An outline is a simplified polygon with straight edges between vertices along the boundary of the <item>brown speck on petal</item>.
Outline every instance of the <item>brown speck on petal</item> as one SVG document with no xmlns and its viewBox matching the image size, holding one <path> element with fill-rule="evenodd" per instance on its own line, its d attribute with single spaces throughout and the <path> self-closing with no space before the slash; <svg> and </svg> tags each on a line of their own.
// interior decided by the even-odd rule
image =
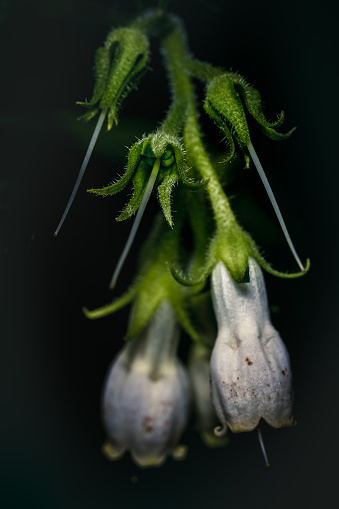
<svg viewBox="0 0 339 509">
<path fill-rule="evenodd" d="M 153 430 L 153 422 L 152 418 L 148 417 L 145 417 L 142 422 L 142 427 L 144 432 L 147 433 L 151 433 Z"/>
</svg>

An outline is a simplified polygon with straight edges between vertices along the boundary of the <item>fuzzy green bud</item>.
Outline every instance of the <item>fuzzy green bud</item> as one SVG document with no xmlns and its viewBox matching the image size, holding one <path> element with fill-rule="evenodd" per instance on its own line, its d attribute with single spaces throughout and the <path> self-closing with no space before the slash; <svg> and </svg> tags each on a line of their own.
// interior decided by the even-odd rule
<svg viewBox="0 0 339 509">
<path fill-rule="evenodd" d="M 235 151 L 234 138 L 244 153 L 247 168 L 249 166 L 250 158 L 247 148 L 251 140 L 246 115 L 246 111 L 255 119 L 263 133 L 272 139 L 277 140 L 287 139 L 292 133 L 294 129 L 285 134 L 279 133 L 274 129 L 281 125 L 284 119 L 284 114 L 282 111 L 275 122 L 271 122 L 267 121 L 263 113 L 262 106 L 262 101 L 259 92 L 247 83 L 243 77 L 236 73 L 227 72 L 214 77 L 208 83 L 204 108 L 205 110 L 223 132 L 230 146 L 229 154 L 226 161 L 230 160 L 233 156 Z"/>
<path fill-rule="evenodd" d="M 94 70 L 95 78 L 95 84 L 92 99 L 88 102 L 77 102 L 90 109 L 82 118 L 88 121 L 100 111 L 107 111 L 108 121 L 108 131 L 112 128 L 113 124 L 117 124 L 118 120 L 117 114 L 122 102 L 129 92 L 135 88 L 146 71 L 149 55 L 149 43 L 147 38 L 142 31 L 136 28 L 120 28 L 112 31 L 108 36 L 103 46 L 96 51 Z"/>
<path fill-rule="evenodd" d="M 198 182 L 194 182 L 188 175 L 188 169 L 185 160 L 185 151 L 180 141 L 177 137 L 166 134 L 160 130 L 158 132 L 149 135 L 141 139 L 130 148 L 126 170 L 123 176 L 116 182 L 106 187 L 99 189 L 90 189 L 89 192 L 100 195 L 111 195 L 121 191 L 132 178 L 133 186 L 133 195 L 123 211 L 117 219 L 119 221 L 125 220 L 133 215 L 139 207 L 147 185 L 148 181 L 156 160 L 160 159 L 160 166 L 156 182 L 157 190 L 160 204 L 168 224 L 172 227 L 173 224 L 171 206 L 171 197 L 174 186 L 180 181 L 189 188 L 193 189 L 198 189 L 205 184 Z"/>
</svg>

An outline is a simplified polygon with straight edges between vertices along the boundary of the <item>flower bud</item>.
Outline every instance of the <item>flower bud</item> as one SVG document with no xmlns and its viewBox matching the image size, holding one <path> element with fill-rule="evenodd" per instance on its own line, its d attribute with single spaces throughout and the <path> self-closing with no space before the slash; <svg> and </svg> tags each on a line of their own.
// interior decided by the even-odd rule
<svg viewBox="0 0 339 509">
<path fill-rule="evenodd" d="M 293 398 L 291 372 L 288 353 L 279 335 L 270 322 L 264 279 L 260 267 L 255 260 L 249 257 L 249 283 L 238 283 L 234 281 L 223 263 L 219 262 L 213 270 L 212 279 L 212 293 L 214 307 L 218 324 L 218 334 L 211 358 L 211 387 L 213 403 L 218 417 L 225 427 L 229 427 L 233 432 L 250 431 L 257 426 L 261 418 L 275 428 L 292 425 L 292 410 Z"/>
<path fill-rule="evenodd" d="M 124 99 L 137 85 L 147 69 L 149 50 L 149 43 L 147 38 L 141 30 L 130 27 L 116 29 L 109 33 L 103 47 L 99 48 L 96 53 L 94 70 L 95 76 L 95 84 L 92 99 L 88 102 L 79 102 L 77 103 L 89 108 L 89 112 L 81 117 L 85 120 L 89 120 L 97 114 L 100 110 L 108 112 L 108 131 L 117 121 L 117 114 L 121 104 Z"/>
<path fill-rule="evenodd" d="M 102 418 L 107 432 L 109 443 L 103 447 L 109 459 L 118 459 L 129 449 L 133 459 L 138 466 L 144 467 L 161 465 L 170 453 L 178 458 L 178 442 L 188 420 L 190 400 L 190 387 L 186 370 L 176 357 L 176 352 L 179 336 L 179 331 L 172 308 L 167 301 L 163 301 L 150 322 L 140 335 L 126 345 L 110 367 L 103 391 L 102 408 Z"/>
<path fill-rule="evenodd" d="M 274 140 L 281 140 L 285 139 L 291 135 L 294 129 L 285 134 L 280 133 L 275 130 L 276 127 L 280 126 L 284 119 L 284 114 L 282 111 L 275 123 L 267 121 L 263 113 L 262 106 L 262 101 L 259 92 L 248 84 L 243 77 L 236 73 L 230 72 L 225 73 L 214 77 L 208 83 L 204 108 L 207 113 L 215 122 L 222 131 L 230 145 L 229 157 L 225 160 L 227 161 L 233 157 L 235 149 L 233 136 L 243 151 L 247 167 L 249 166 L 250 158 L 247 148 L 250 142 L 250 135 L 246 115 L 246 109 L 256 121 L 264 134 Z"/>
<path fill-rule="evenodd" d="M 143 198 L 152 170 L 157 159 L 161 160 L 156 180 L 156 184 L 159 202 L 168 223 L 171 227 L 173 226 L 171 205 L 173 188 L 179 181 L 189 188 L 195 190 L 200 188 L 205 184 L 202 182 L 196 182 L 189 177 L 189 169 L 186 164 L 184 148 L 179 138 L 164 133 L 160 129 L 155 133 L 145 136 L 134 144 L 129 150 L 128 161 L 125 172 L 120 179 L 106 187 L 97 189 L 88 189 L 90 193 L 106 196 L 115 194 L 123 190 L 128 183 L 132 178 L 133 186 L 133 193 L 128 203 L 122 212 L 117 218 L 118 221 L 122 221 L 132 216 L 139 208 Z"/>
</svg>

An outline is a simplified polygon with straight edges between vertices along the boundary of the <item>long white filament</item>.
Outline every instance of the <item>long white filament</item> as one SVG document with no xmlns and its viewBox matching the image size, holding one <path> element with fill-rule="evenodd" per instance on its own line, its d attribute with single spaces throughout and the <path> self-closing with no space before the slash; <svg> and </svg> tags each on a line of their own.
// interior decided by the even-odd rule
<svg viewBox="0 0 339 509">
<path fill-rule="evenodd" d="M 246 146 L 247 147 L 261 179 L 268 195 L 281 227 L 287 242 L 294 257 L 298 265 L 303 272 L 306 270 L 302 264 L 298 255 L 291 239 L 283 218 L 276 200 L 263 168 L 261 164 L 254 148 L 251 142 Z"/>
<path fill-rule="evenodd" d="M 106 115 L 106 111 L 102 111 L 99 117 L 97 124 L 95 128 L 90 142 L 82 164 L 76 181 L 72 192 L 68 202 L 61 219 L 53 235 L 56 237 L 69 211 L 75 197 L 91 156 L 95 145 L 103 124 Z"/>
<path fill-rule="evenodd" d="M 146 207 L 152 191 L 159 171 L 160 165 L 160 157 L 155 162 L 140 205 L 136 216 L 127 240 L 124 248 L 121 254 L 114 271 L 111 280 L 109 287 L 110 290 L 113 290 L 115 286 L 120 273 L 127 256 L 132 245 L 139 226 Z"/>
<path fill-rule="evenodd" d="M 270 466 L 265 448 L 261 431 L 260 427 L 258 427 L 257 430 L 258 434 L 258 438 L 261 449 L 265 460 L 266 466 Z"/>
</svg>

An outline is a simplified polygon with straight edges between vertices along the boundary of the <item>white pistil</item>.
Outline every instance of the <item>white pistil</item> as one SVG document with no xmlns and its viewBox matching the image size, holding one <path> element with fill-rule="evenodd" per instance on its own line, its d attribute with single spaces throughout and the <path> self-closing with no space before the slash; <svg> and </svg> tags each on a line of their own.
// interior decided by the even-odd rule
<svg viewBox="0 0 339 509">
<path fill-rule="evenodd" d="M 276 200 L 273 192 L 264 171 L 259 159 L 253 146 L 251 142 L 247 146 L 247 147 L 261 179 L 268 195 L 281 227 L 287 242 L 294 257 L 298 265 L 303 272 L 306 270 L 302 264 L 298 255 L 291 239 L 283 218 Z"/>
<path fill-rule="evenodd" d="M 155 162 L 140 205 L 132 227 L 127 240 L 124 248 L 121 254 L 112 276 L 111 281 L 109 287 L 110 290 L 113 290 L 115 286 L 123 265 L 126 259 L 135 237 L 143 215 L 152 191 L 159 171 L 161 161 L 159 157 Z"/>
<path fill-rule="evenodd" d="M 106 114 L 106 110 L 101 112 L 86 153 L 82 164 L 79 173 L 68 202 L 61 219 L 53 235 L 56 237 L 69 211 L 75 197 L 91 156 L 98 137 L 105 119 Z"/>
<path fill-rule="evenodd" d="M 260 427 L 258 427 L 257 430 L 258 434 L 258 438 L 261 449 L 264 457 L 267 468 L 271 464 L 269 463 L 266 451 L 264 444 L 262 435 Z"/>
</svg>

